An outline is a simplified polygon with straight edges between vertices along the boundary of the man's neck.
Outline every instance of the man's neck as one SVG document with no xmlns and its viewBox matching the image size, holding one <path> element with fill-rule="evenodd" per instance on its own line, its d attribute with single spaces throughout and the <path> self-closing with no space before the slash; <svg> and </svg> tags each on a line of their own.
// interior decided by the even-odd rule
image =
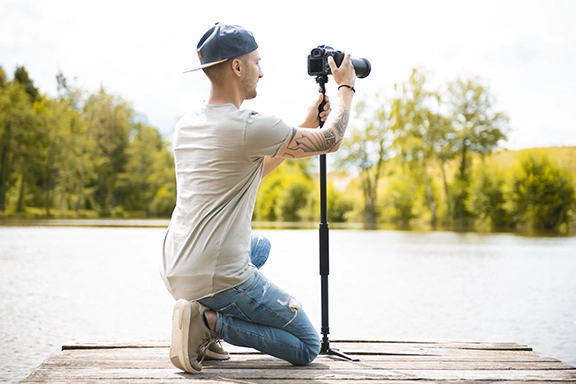
<svg viewBox="0 0 576 384">
<path fill-rule="evenodd" d="M 208 101 L 208 104 L 234 104 L 239 110 L 244 100 L 243 97 L 239 91 L 233 88 L 219 89 L 212 87 Z"/>
</svg>

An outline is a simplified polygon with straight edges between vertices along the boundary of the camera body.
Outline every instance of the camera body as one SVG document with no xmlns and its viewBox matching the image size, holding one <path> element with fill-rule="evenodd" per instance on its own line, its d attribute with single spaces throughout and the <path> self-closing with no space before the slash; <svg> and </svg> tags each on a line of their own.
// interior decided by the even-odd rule
<svg viewBox="0 0 576 384">
<path fill-rule="evenodd" d="M 336 64 L 339 68 L 344 58 L 344 52 L 325 45 L 321 45 L 311 50 L 311 51 L 308 57 L 308 74 L 311 76 L 326 76 L 331 74 L 331 70 L 328 61 L 328 56 L 332 56 Z M 365 78 L 370 74 L 371 68 L 370 62 L 366 59 L 352 59 L 352 63 L 358 78 Z"/>
</svg>

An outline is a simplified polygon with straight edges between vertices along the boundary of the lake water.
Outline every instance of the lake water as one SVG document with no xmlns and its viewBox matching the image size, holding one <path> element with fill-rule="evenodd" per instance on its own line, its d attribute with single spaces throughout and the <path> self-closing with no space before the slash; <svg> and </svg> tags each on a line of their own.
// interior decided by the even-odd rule
<svg viewBox="0 0 576 384">
<path fill-rule="evenodd" d="M 510 341 L 530 345 L 538 354 L 557 358 L 576 367 L 576 238 L 532 238 L 503 234 L 461 234 L 446 232 L 420 233 L 415 232 L 338 230 L 331 229 L 330 234 L 330 340 L 347 339 L 488 341 Z M 158 274 L 164 228 L 15 227 L 0 227 L 0 381 L 11 382 L 22 379 L 51 354 L 59 351 L 62 344 L 72 340 L 112 339 L 116 340 L 169 339 L 172 301 Z M 317 230 L 261 230 L 273 243 L 270 259 L 262 270 L 279 285 L 302 301 L 309 316 L 320 327 L 320 287 Z"/>
</svg>

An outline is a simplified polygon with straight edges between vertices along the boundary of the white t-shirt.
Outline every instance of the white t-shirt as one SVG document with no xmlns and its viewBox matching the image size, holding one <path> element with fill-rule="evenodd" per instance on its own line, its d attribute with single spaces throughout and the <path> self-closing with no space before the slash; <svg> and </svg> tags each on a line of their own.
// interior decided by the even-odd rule
<svg viewBox="0 0 576 384">
<path fill-rule="evenodd" d="M 164 245 L 162 276 L 171 294 L 177 299 L 195 300 L 209 296 L 242 283 L 252 276 L 255 268 L 250 264 L 249 253 L 251 234 L 251 221 L 258 188 L 262 175 L 264 156 L 274 157 L 293 129 L 276 116 L 258 114 L 249 110 L 240 110 L 231 104 L 216 105 L 204 104 L 198 110 L 182 117 L 176 126 L 173 143 L 177 186 L 177 200 Z"/>
</svg>

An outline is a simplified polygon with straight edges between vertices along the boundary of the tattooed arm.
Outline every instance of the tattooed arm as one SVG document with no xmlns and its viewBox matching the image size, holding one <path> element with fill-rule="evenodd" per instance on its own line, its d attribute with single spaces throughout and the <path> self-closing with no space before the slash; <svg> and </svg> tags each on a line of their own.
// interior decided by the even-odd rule
<svg viewBox="0 0 576 384">
<path fill-rule="evenodd" d="M 317 99 L 312 102 L 307 112 L 305 119 L 297 128 L 309 128 L 318 127 L 320 121 L 325 122 L 329 115 L 331 110 L 331 104 L 328 96 L 326 95 L 318 94 Z M 282 163 L 286 158 L 279 155 L 273 158 L 266 157 L 264 161 L 263 177 L 270 173 Z M 323 112 L 318 115 L 318 109 L 324 97 L 325 104 Z"/>
<path fill-rule="evenodd" d="M 286 158 L 297 158 L 308 157 L 331 152 L 335 152 L 339 148 L 342 141 L 348 124 L 353 94 L 351 89 L 344 87 L 339 90 L 335 105 L 322 129 L 299 128 L 293 128 L 291 135 L 285 142 L 279 151 L 278 156 Z"/>
</svg>

